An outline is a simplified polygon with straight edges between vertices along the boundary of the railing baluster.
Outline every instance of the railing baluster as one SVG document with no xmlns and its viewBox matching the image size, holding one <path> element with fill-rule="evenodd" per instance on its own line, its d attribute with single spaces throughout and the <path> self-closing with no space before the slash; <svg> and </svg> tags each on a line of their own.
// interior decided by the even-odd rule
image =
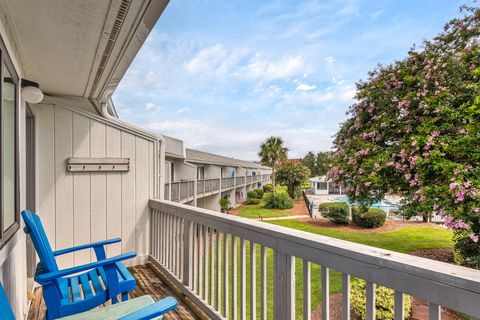
<svg viewBox="0 0 480 320">
<path fill-rule="evenodd" d="M 205 228 L 202 224 L 201 226 L 200 224 L 198 234 L 199 232 L 198 251 L 198 295 L 203 298 L 203 257 L 204 251 L 202 250 L 203 242 L 203 228 Z"/>
<path fill-rule="evenodd" d="M 204 290 L 203 295 L 204 299 L 208 304 L 208 289 L 209 285 L 208 278 L 208 261 L 209 263 L 208 254 L 208 236 L 209 228 L 206 226 L 204 226 L 204 235 L 203 239 L 204 243 Z"/>
<path fill-rule="evenodd" d="M 303 319 L 306 320 L 310 320 L 311 318 L 311 269 L 310 262 L 306 260 L 303 260 Z"/>
<path fill-rule="evenodd" d="M 396 291 L 395 290 L 394 297 L 394 319 L 397 320 L 402 320 L 405 318 L 404 311 L 404 294 L 400 292 Z"/>
<path fill-rule="evenodd" d="M 163 260 L 163 265 L 167 267 L 168 245 L 168 235 L 167 231 L 168 227 L 168 223 L 167 221 L 168 215 L 165 213 L 163 213 L 162 230 L 163 239 L 163 243 L 164 247 L 162 248 Z"/>
<path fill-rule="evenodd" d="M 232 296 L 231 303 L 232 315 L 231 319 L 236 320 L 237 318 L 237 309 L 238 311 L 237 302 L 237 282 L 238 278 L 237 271 L 237 245 L 236 236 L 232 234 L 231 237 L 231 253 L 232 261 L 231 265 L 232 291 L 231 298 Z"/>
<path fill-rule="evenodd" d="M 215 258 L 214 249 L 214 233 L 215 231 L 212 227 L 210 230 L 210 306 L 214 306 L 215 297 L 214 276 L 214 256 Z"/>
<path fill-rule="evenodd" d="M 177 273 L 177 246 L 178 242 L 177 237 L 177 216 L 172 216 L 172 271 L 175 276 Z"/>
<path fill-rule="evenodd" d="M 345 320 L 350 320 L 350 275 L 348 274 L 342 274 L 342 319 Z"/>
<path fill-rule="evenodd" d="M 168 243 L 167 248 L 167 267 L 171 272 L 171 247 L 172 243 L 171 232 L 171 216 L 169 213 L 167 216 L 167 239 Z"/>
<path fill-rule="evenodd" d="M 193 289 L 193 278 L 192 273 L 195 262 L 194 258 L 193 231 L 193 223 L 188 220 L 184 220 L 184 226 L 183 241 L 184 245 L 183 252 L 183 282 L 188 288 Z"/>
<path fill-rule="evenodd" d="M 179 233 L 180 247 L 179 257 L 180 261 L 179 276 L 180 279 L 183 279 L 185 275 L 184 274 L 184 268 L 185 262 L 184 255 L 186 243 L 185 244 L 185 239 L 184 235 L 186 231 L 185 226 L 185 219 L 181 218 L 179 220 L 179 225 L 180 235 Z"/>
<path fill-rule="evenodd" d="M 441 318 L 441 307 L 438 305 L 433 303 L 429 303 L 429 320 L 440 320 Z"/>
<path fill-rule="evenodd" d="M 245 239 L 241 238 L 240 241 L 240 283 L 241 281 L 240 290 L 240 294 L 241 302 L 240 306 L 241 316 L 240 315 L 241 320 L 245 320 L 246 318 L 246 243 Z"/>
<path fill-rule="evenodd" d="M 329 315 L 329 268 L 322 266 L 321 267 L 321 278 L 322 300 L 322 319 L 324 320 L 328 320 L 330 316 Z"/>
<path fill-rule="evenodd" d="M 193 224 L 192 244 L 193 248 L 193 290 L 196 294 L 198 287 L 198 224 L 194 223 Z"/>
<path fill-rule="evenodd" d="M 295 258 L 292 256 L 274 249 L 275 262 L 274 265 L 274 319 L 279 320 L 291 320 L 295 319 Z"/>
<path fill-rule="evenodd" d="M 255 320 L 256 318 L 256 245 L 254 242 L 250 241 L 250 316 L 251 320 Z"/>
<path fill-rule="evenodd" d="M 266 247 L 262 245 L 261 248 L 261 318 L 262 320 L 266 320 L 267 318 L 267 266 L 266 251 Z"/>
<path fill-rule="evenodd" d="M 229 265 L 228 260 L 229 262 L 228 241 L 228 235 L 225 231 L 223 238 L 223 252 L 224 260 L 223 258 L 224 278 L 223 284 L 224 290 L 223 288 L 224 306 L 224 315 L 227 319 L 229 316 L 229 280 L 228 282 L 229 277 L 228 273 L 229 269 Z"/>
<path fill-rule="evenodd" d="M 375 288 L 376 285 L 372 282 L 366 281 L 366 316 L 367 320 L 375 320 L 375 316 L 376 308 L 375 301 L 376 297 Z"/>
<path fill-rule="evenodd" d="M 221 247 L 221 232 L 217 229 L 216 236 L 216 262 L 217 260 L 216 269 L 216 297 L 217 299 L 216 304 L 216 308 L 220 313 L 221 311 Z"/>
</svg>

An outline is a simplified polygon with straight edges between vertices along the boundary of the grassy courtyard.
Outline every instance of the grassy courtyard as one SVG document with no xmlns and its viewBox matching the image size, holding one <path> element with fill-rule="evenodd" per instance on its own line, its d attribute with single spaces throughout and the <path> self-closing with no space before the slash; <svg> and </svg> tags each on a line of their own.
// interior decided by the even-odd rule
<svg viewBox="0 0 480 320">
<path fill-rule="evenodd" d="M 253 219 L 262 218 L 283 217 L 291 214 L 286 210 L 273 209 L 265 208 L 265 204 L 262 200 L 258 205 L 248 205 L 242 208 L 237 215 L 238 216 Z"/>
</svg>

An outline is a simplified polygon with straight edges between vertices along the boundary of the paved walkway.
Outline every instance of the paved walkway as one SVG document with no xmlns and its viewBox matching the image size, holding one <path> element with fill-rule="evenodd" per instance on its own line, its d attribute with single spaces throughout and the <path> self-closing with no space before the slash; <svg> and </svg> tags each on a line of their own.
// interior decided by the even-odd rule
<svg viewBox="0 0 480 320">
<path fill-rule="evenodd" d="M 299 219 L 310 218 L 310 216 L 308 215 L 292 215 L 292 216 L 274 217 L 255 219 L 256 220 L 262 221 L 279 220 Z"/>
</svg>

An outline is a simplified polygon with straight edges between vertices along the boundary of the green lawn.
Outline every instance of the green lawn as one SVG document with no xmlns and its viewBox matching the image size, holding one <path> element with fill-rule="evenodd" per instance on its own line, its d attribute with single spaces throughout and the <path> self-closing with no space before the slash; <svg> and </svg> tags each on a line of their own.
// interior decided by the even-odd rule
<svg viewBox="0 0 480 320">
<path fill-rule="evenodd" d="M 269 209 L 264 207 L 265 203 L 262 201 L 260 204 L 256 205 L 247 205 L 243 208 L 242 208 L 238 214 L 238 216 L 247 218 L 256 219 L 261 217 L 266 218 L 277 217 L 281 217 L 290 215 L 291 214 L 287 211 L 289 210 Z"/>
<path fill-rule="evenodd" d="M 419 249 L 440 248 L 453 248 L 452 232 L 437 226 L 436 228 L 425 226 L 414 226 L 408 227 L 398 230 L 382 233 L 370 233 L 345 231 L 316 227 L 307 223 L 295 220 L 274 220 L 268 222 L 274 224 L 331 237 L 394 251 L 404 253 L 412 252 Z"/>
<path fill-rule="evenodd" d="M 287 209 L 283 210 L 279 209 L 273 209 L 265 208 L 265 204 L 263 200 L 257 205 L 247 205 L 240 210 L 238 216 L 252 219 L 265 218 L 280 217 L 289 216 L 290 214 Z M 282 186 L 277 186 L 277 193 L 281 193 L 286 192 L 286 187 Z"/>
<path fill-rule="evenodd" d="M 342 231 L 315 227 L 295 220 L 276 220 L 268 222 L 273 224 L 280 225 L 296 229 L 364 244 L 399 252 L 406 253 L 419 249 L 434 248 L 448 248 L 452 247 L 451 232 L 441 228 L 414 226 L 394 231 L 383 233 L 373 233 Z M 296 258 L 296 311 L 297 319 L 302 319 L 303 309 L 303 261 Z M 273 318 L 273 251 L 267 248 L 267 273 L 268 319 Z M 311 267 L 312 310 L 315 310 L 321 300 L 320 267 L 314 263 Z M 250 243 L 246 242 L 246 254 L 247 318 L 249 318 L 249 308 L 250 300 L 249 296 L 250 280 Z M 331 269 L 330 276 L 330 291 L 332 294 L 341 292 L 341 273 Z M 260 246 L 257 245 L 256 273 L 257 293 L 257 319 L 260 315 Z M 240 239 L 237 239 L 238 244 L 237 248 L 238 258 L 237 260 L 238 298 L 240 304 Z M 214 269 L 217 269 L 217 262 L 214 260 Z M 231 238 L 229 237 L 229 247 L 230 249 Z M 239 304 L 238 309 L 240 313 L 241 308 Z M 230 307 L 230 318 L 231 316 L 231 305 Z M 231 283 L 231 273 L 229 282 Z"/>
</svg>

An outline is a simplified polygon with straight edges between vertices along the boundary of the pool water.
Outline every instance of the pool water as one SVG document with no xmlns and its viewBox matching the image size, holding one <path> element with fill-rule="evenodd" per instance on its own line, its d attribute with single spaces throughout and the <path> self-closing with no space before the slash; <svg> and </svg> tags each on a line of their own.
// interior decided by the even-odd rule
<svg viewBox="0 0 480 320">
<path fill-rule="evenodd" d="M 399 209 L 399 205 L 383 200 L 382 201 L 372 204 L 370 207 L 384 210 Z M 348 198 L 349 197 L 334 197 L 330 198 L 330 200 L 338 202 L 345 202 L 347 205 L 352 206 L 358 205 L 358 203 L 351 203 Z"/>
</svg>

